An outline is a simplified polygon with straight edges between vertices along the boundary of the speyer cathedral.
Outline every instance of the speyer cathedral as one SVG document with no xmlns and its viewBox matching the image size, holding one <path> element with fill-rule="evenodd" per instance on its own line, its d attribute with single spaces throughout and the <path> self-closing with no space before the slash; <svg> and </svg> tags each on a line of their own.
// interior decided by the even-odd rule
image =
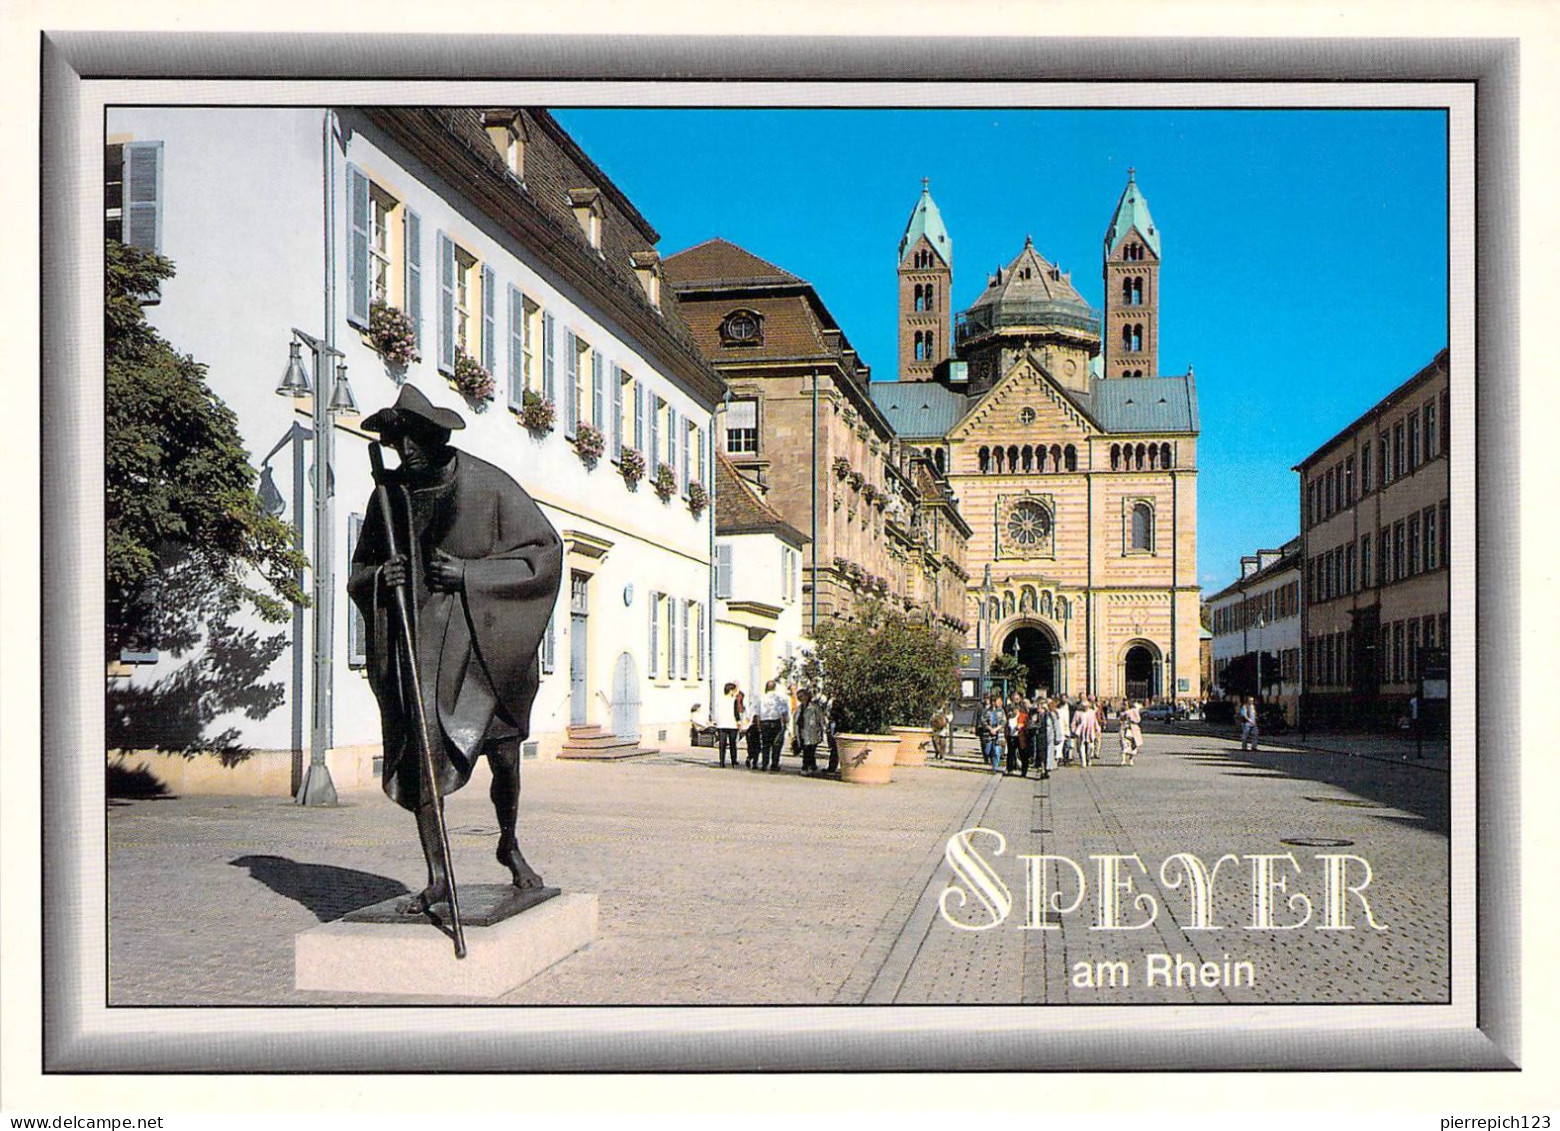
<svg viewBox="0 0 1560 1131">
<path fill-rule="evenodd" d="M 1193 697 L 1198 693 L 1199 594 L 1196 570 L 1197 403 L 1193 375 L 1160 375 L 1159 314 L 1163 243 L 1131 171 L 1102 241 L 1103 316 L 1079 294 L 1068 274 L 1049 262 L 1029 240 L 966 310 L 952 312 L 953 239 L 925 182 L 898 247 L 898 381 L 872 383 L 873 398 L 905 444 L 920 447 L 944 470 L 972 532 L 967 548 L 969 646 L 1015 654 L 1027 667 L 1031 685 L 1059 692 L 1145 699 Z"/>
</svg>

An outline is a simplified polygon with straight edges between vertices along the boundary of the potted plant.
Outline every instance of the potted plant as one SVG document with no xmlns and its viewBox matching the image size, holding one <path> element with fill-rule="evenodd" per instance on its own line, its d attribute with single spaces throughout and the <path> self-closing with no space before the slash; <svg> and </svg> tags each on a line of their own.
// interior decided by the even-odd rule
<svg viewBox="0 0 1560 1131">
<path fill-rule="evenodd" d="M 577 426 L 573 443 L 580 458 L 588 464 L 594 466 L 605 451 L 605 442 L 603 432 L 590 423 L 581 422 Z"/>
<path fill-rule="evenodd" d="M 489 371 L 463 349 L 457 347 L 453 376 L 453 384 L 478 412 L 482 411 L 492 399 L 495 391 L 495 382 Z"/>
<path fill-rule="evenodd" d="M 522 398 L 522 404 L 519 414 L 520 421 L 527 430 L 538 436 L 544 435 L 553 429 L 556 417 L 556 409 L 554 403 L 535 390 L 524 390 Z"/>
<path fill-rule="evenodd" d="M 676 490 L 676 476 L 671 466 L 665 463 L 660 463 L 656 468 L 655 472 L 651 477 L 651 484 L 657 496 L 664 502 L 670 499 Z"/>
<path fill-rule="evenodd" d="M 922 744 L 930 741 L 930 718 L 950 701 L 957 689 L 957 649 L 923 624 L 906 619 L 875 601 L 858 622 L 826 621 L 818 627 L 815 650 L 802 662 L 800 676 L 821 688 L 837 732 L 843 781 L 876 784 L 889 782 L 901 747 L 911 746 L 910 759 L 925 755 Z"/>
<path fill-rule="evenodd" d="M 638 449 L 624 448 L 622 452 L 619 470 L 630 490 L 637 490 L 638 483 L 643 479 L 646 469 L 645 457 Z"/>
<path fill-rule="evenodd" d="M 380 300 L 376 300 L 370 305 L 369 336 L 370 344 L 391 367 L 404 368 L 421 360 L 416 344 L 415 324 L 407 313 Z"/>
<path fill-rule="evenodd" d="M 697 518 L 708 504 L 708 492 L 702 483 L 697 481 L 690 481 L 688 489 L 688 503 L 690 511 Z"/>
</svg>

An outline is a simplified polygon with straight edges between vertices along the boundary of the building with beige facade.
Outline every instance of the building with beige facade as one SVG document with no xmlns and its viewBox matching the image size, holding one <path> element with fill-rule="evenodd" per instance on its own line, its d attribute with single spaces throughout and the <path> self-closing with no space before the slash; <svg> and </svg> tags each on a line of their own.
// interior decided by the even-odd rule
<svg viewBox="0 0 1560 1131">
<path fill-rule="evenodd" d="M 1096 311 L 1074 287 L 1069 274 L 1045 258 L 1028 238 L 1018 256 L 990 277 L 985 291 L 955 319 L 952 356 L 914 351 L 926 317 L 914 287 L 931 285 L 935 303 L 952 277 L 952 244 L 926 185 L 900 244 L 900 343 L 910 342 L 912 364 L 902 364 L 899 381 L 873 384 L 872 396 L 895 431 L 945 472 L 971 534 L 966 554 L 968 646 L 1016 654 L 1029 670 L 1029 685 L 1058 692 L 1144 699 L 1194 697 L 1199 691 L 1199 590 L 1196 577 L 1197 402 L 1193 375 L 1157 375 L 1160 233 L 1132 176 L 1109 221 L 1102 247 L 1105 311 Z"/>
<path fill-rule="evenodd" d="M 726 381 L 730 391 L 720 416 L 717 448 L 735 471 L 761 491 L 765 504 L 809 539 L 803 564 L 803 621 L 808 635 L 821 619 L 858 617 L 866 602 L 882 601 L 958 633 L 963 621 L 963 543 L 969 533 L 949 495 L 946 477 L 926 472 L 901 445 L 870 393 L 870 372 L 810 283 L 726 241 L 715 238 L 666 258 L 664 267 L 679 308 L 706 359 Z"/>
<path fill-rule="evenodd" d="M 1250 694 L 1253 687 L 1260 686 L 1263 702 L 1277 704 L 1290 724 L 1297 722 L 1301 661 L 1300 602 L 1302 543 L 1298 536 L 1276 549 L 1259 550 L 1241 558 L 1241 577 L 1206 600 L 1212 622 L 1212 664 L 1213 690 L 1227 696 Z M 1231 664 L 1240 663 L 1245 671 L 1231 672 Z"/>
<path fill-rule="evenodd" d="M 1360 725 L 1387 722 L 1406 715 L 1425 658 L 1448 646 L 1450 599 L 1449 547 L 1450 477 L 1448 351 L 1442 350 L 1430 363 L 1298 464 L 1304 570 L 1302 708 L 1307 723 Z"/>
</svg>

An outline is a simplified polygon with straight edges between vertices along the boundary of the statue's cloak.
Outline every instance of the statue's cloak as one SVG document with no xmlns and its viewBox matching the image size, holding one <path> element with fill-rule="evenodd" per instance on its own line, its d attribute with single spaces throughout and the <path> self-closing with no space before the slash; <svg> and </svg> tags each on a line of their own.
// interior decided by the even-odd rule
<svg viewBox="0 0 1560 1131">
<path fill-rule="evenodd" d="M 390 472 L 387 486 L 396 528 L 396 547 L 411 560 L 414 629 L 435 780 L 441 797 L 464 786 L 487 741 L 521 742 L 528 736 L 530 711 L 539 686 L 538 649 L 554 608 L 563 568 L 559 535 L 532 499 L 505 471 L 460 451 L 430 482 L 417 482 Z M 387 794 L 405 808 L 416 809 L 423 794 L 416 714 L 391 592 L 377 580 L 388 553 L 381 508 L 371 499 L 354 555 L 348 591 L 366 621 L 367 673 L 380 707 L 384 745 L 383 786 Z M 464 563 L 464 592 L 434 592 L 427 588 L 426 568 L 438 550 Z"/>
</svg>

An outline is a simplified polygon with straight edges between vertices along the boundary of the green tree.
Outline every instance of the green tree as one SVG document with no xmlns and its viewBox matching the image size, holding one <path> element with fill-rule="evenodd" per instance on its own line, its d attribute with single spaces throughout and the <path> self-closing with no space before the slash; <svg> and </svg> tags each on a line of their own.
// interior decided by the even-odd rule
<svg viewBox="0 0 1560 1131">
<path fill-rule="evenodd" d="M 1024 682 L 1028 677 L 1028 670 L 1015 654 L 1000 653 L 992 657 L 988 667 L 987 678 L 989 684 L 999 684 L 1005 682 L 1010 690 L 1023 690 Z"/>
<path fill-rule="evenodd" d="M 958 688 L 958 649 L 927 625 L 907 619 L 876 602 L 856 622 L 828 621 L 817 627 L 814 649 L 785 673 L 822 690 L 829 701 L 829 712 L 840 733 L 883 734 L 892 726 L 927 726 L 935 712 L 946 707 Z"/>
<path fill-rule="evenodd" d="M 256 473 L 241 442 L 235 415 L 206 384 L 206 366 L 178 352 L 146 321 L 142 302 L 176 271 L 170 260 L 112 240 L 107 243 L 105 464 L 106 540 L 106 648 L 111 659 L 130 643 L 143 641 L 174 650 L 192 645 L 207 625 L 196 623 L 203 610 L 249 607 L 272 624 L 288 619 L 291 604 L 308 602 L 294 579 L 307 560 L 293 548 L 291 528 L 265 512 L 255 491 Z"/>
</svg>

